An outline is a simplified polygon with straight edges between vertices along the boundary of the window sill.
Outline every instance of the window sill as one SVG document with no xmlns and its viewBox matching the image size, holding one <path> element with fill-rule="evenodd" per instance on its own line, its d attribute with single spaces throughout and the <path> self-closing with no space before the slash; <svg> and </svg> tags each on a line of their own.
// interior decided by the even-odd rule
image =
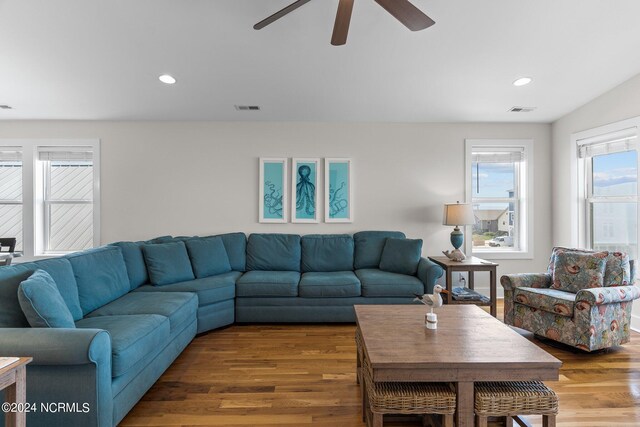
<svg viewBox="0 0 640 427">
<path fill-rule="evenodd" d="M 529 260 L 533 259 L 533 254 L 529 251 L 474 251 L 471 255 L 481 258 L 489 260 Z"/>
</svg>

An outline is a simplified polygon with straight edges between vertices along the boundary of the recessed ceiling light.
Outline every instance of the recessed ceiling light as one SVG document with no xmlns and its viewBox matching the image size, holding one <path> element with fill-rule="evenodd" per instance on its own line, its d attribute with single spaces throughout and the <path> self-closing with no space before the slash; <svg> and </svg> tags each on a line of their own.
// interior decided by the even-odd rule
<svg viewBox="0 0 640 427">
<path fill-rule="evenodd" d="M 176 79 L 172 76 L 167 74 L 164 74 L 159 76 L 159 80 L 164 83 L 167 84 L 174 84 L 176 83 Z"/>
<path fill-rule="evenodd" d="M 12 109 L 12 107 L 8 105 L 0 105 L 0 109 L 3 109 L 7 110 Z"/>
<path fill-rule="evenodd" d="M 532 82 L 533 79 L 530 77 L 522 77 L 517 79 L 513 82 L 514 87 L 515 86 L 523 86 L 528 84 Z"/>
</svg>

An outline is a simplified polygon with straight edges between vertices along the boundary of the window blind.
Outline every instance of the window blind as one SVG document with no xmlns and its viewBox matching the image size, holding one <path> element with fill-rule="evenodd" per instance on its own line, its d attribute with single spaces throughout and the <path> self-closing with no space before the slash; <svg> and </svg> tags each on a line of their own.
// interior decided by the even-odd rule
<svg viewBox="0 0 640 427">
<path fill-rule="evenodd" d="M 21 147 L 11 147 L 7 146 L 0 149 L 0 161 L 22 161 L 22 154 Z"/>
<path fill-rule="evenodd" d="M 38 147 L 38 160 L 43 161 L 89 161 L 93 160 L 93 153 L 90 147 Z"/>
<path fill-rule="evenodd" d="M 523 149 L 514 149 L 516 150 L 502 151 L 497 151 L 499 150 L 491 151 L 473 152 L 471 157 L 473 163 L 513 163 L 522 162 L 524 159 L 524 153 Z"/>
<path fill-rule="evenodd" d="M 591 157 L 600 155 L 616 153 L 633 150 L 637 149 L 637 137 L 627 138 L 627 139 L 590 144 L 586 144 L 579 146 L 579 157 L 582 158 Z"/>
</svg>

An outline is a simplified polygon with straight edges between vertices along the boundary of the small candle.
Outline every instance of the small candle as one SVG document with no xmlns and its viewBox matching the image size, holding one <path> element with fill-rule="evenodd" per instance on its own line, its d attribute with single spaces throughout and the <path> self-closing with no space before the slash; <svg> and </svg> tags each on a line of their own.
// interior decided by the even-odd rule
<svg viewBox="0 0 640 427">
<path fill-rule="evenodd" d="M 437 314 L 433 313 L 427 313 L 425 317 L 425 324 L 428 330 L 429 329 L 433 329 L 433 330 L 437 329 Z"/>
</svg>

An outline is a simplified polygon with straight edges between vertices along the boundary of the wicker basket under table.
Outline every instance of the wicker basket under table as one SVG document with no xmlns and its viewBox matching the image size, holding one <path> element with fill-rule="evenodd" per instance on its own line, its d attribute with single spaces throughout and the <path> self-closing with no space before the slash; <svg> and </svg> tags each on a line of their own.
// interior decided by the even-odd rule
<svg viewBox="0 0 640 427">
<path fill-rule="evenodd" d="M 508 427 L 513 425 L 513 416 L 524 415 L 543 415 L 543 427 L 552 427 L 556 425 L 555 421 L 558 410 L 558 398 L 554 391 L 547 387 L 544 383 L 537 381 L 529 381 L 525 382 L 481 382 L 475 384 L 475 400 L 476 426 L 481 427 L 487 426 L 487 417 L 506 417 Z"/>
<path fill-rule="evenodd" d="M 426 415 L 438 414 L 443 416 L 443 426 L 448 427 L 453 427 L 454 419 L 454 413 L 456 409 L 456 395 L 449 383 L 436 383 L 418 382 L 414 383 L 404 382 L 374 382 L 371 368 L 368 360 L 364 356 L 361 369 L 364 389 L 363 400 L 369 404 L 363 406 L 370 416 L 368 418 L 374 427 L 381 427 L 383 423 L 383 415 L 388 414 L 403 414 Z"/>
</svg>

